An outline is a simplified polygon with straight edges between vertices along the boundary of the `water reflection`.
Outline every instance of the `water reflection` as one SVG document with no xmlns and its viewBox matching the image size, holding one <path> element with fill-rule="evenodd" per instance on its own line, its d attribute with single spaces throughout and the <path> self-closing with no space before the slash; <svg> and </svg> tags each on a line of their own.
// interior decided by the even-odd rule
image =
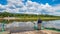
<svg viewBox="0 0 60 34">
<path fill-rule="evenodd" d="M 53 21 L 43 21 L 43 23 L 42 23 L 44 27 L 51 28 L 53 28 L 60 29 L 60 20 L 55 20 Z"/>
<path fill-rule="evenodd" d="M 5 28 L 7 28 L 11 30 L 16 29 L 13 27 L 16 27 L 17 29 L 24 30 L 34 30 L 34 24 L 33 23 L 37 24 L 37 21 L 30 22 L 32 21 L 24 22 L 15 22 L 14 20 L 14 22 L 7 24 L 5 24 Z M 54 21 L 43 21 L 42 26 L 49 28 L 53 28 L 60 29 L 60 20 L 56 20 Z M 2 28 L 2 24 L 0 22 L 0 28 Z M 19 28 L 17 28 L 18 26 Z"/>
</svg>

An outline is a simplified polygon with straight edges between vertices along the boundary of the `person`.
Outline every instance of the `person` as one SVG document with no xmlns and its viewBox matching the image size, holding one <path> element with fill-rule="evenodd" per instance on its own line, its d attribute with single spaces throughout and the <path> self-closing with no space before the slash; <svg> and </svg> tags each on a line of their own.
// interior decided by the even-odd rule
<svg viewBox="0 0 60 34">
<path fill-rule="evenodd" d="M 38 29 L 39 30 L 41 30 L 41 26 L 42 20 L 39 18 L 37 23 Z"/>
</svg>

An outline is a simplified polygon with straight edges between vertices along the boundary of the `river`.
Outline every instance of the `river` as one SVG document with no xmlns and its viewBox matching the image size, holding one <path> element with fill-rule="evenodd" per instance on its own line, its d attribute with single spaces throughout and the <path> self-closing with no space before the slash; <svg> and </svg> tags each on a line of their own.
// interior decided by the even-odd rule
<svg viewBox="0 0 60 34">
<path fill-rule="evenodd" d="M 7 24 L 6 23 L 4 27 L 8 29 L 5 30 L 11 30 L 12 32 L 15 31 L 15 32 L 18 31 L 23 31 L 30 30 L 34 30 L 34 24 L 33 24 L 34 22 L 37 26 L 37 21 L 30 22 L 32 21 L 24 22 L 18 22 L 14 21 L 11 23 Z M 42 22 L 42 26 L 46 28 L 53 28 L 60 29 L 60 20 L 55 20 L 51 21 L 44 21 Z M 0 23 L 0 30 L 2 27 L 2 23 Z"/>
</svg>

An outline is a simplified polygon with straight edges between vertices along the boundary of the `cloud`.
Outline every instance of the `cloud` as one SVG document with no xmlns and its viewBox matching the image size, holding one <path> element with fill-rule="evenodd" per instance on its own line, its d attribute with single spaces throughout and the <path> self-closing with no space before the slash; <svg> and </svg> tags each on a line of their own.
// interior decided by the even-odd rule
<svg viewBox="0 0 60 34">
<path fill-rule="evenodd" d="M 54 13 L 58 14 L 57 9 L 58 10 L 60 10 L 60 5 L 54 6 L 52 6 L 47 3 L 45 5 L 40 3 L 40 4 L 36 2 L 33 2 L 29 0 L 26 1 L 28 2 L 24 3 L 22 2 L 26 0 L 6 0 L 8 1 L 7 5 L 1 5 L 0 3 L 0 12 L 2 12 L 6 11 L 12 13 L 23 13 L 27 14 L 25 13 L 30 14 L 39 14 L 43 13 L 44 14 L 50 14 L 51 15 L 56 14 Z M 56 12 L 57 12 L 57 13 L 56 13 Z"/>
<path fill-rule="evenodd" d="M 60 4 L 52 7 L 54 11 L 52 14 L 58 16 L 60 16 Z"/>
</svg>

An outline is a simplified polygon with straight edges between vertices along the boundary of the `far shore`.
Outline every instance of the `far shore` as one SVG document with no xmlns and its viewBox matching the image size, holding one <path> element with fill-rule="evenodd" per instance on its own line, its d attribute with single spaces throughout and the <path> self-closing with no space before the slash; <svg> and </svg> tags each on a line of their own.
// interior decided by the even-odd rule
<svg viewBox="0 0 60 34">
<path fill-rule="evenodd" d="M 14 21 L 14 20 L 17 21 L 37 21 L 37 19 L 39 18 L 35 17 L 26 18 L 28 17 L 21 18 L 23 17 L 19 18 L 21 17 L 3 17 L 5 18 L 0 18 L 0 22 L 2 20 L 6 20 L 11 21 L 9 20 Z M 45 21 L 52 20 L 60 20 L 60 18 L 48 17 L 41 17 L 40 16 L 41 20 Z"/>
</svg>

